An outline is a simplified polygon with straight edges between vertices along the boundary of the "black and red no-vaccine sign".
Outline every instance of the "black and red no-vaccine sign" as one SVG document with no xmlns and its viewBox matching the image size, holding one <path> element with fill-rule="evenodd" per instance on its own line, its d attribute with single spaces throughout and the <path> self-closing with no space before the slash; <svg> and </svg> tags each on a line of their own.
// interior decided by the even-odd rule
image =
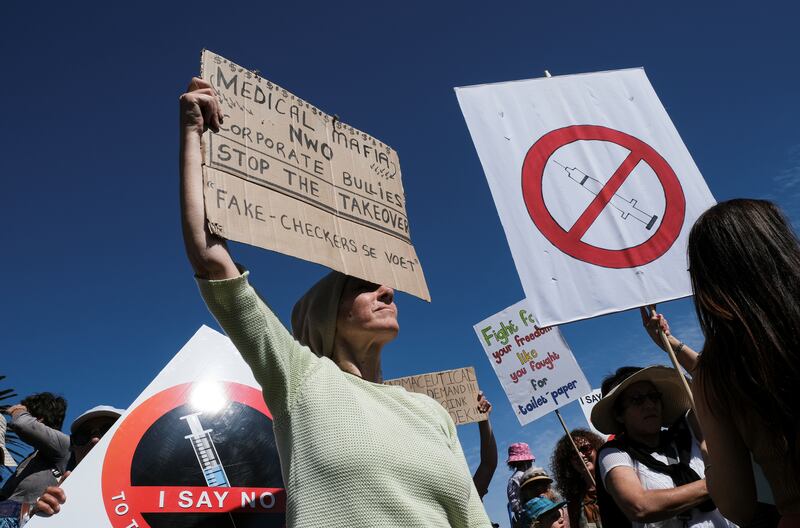
<svg viewBox="0 0 800 528">
<path fill-rule="evenodd" d="M 261 391 L 249 386 L 233 382 L 216 382 L 216 390 L 223 398 L 213 409 L 198 408 L 194 395 L 208 385 L 192 383 L 178 385 L 153 395 L 128 414 L 109 443 L 102 469 L 102 494 L 107 515 L 114 528 L 146 528 L 205 526 L 235 527 L 282 527 L 285 523 L 285 495 L 272 428 L 272 417 L 264 402 Z"/>
<path fill-rule="evenodd" d="M 609 268 L 628 268 L 645 265 L 661 257 L 672 245 L 680 234 L 684 221 L 686 206 L 684 194 L 679 180 L 667 161 L 652 147 L 635 137 L 617 130 L 595 125 L 576 125 L 554 130 L 541 137 L 527 152 L 522 169 L 522 193 L 529 215 L 540 232 L 554 245 L 565 253 L 581 261 Z M 564 229 L 553 217 L 544 198 L 543 185 L 546 164 L 552 155 L 561 147 L 579 141 L 604 141 L 616 144 L 629 151 L 627 157 L 608 179 L 601 190 L 569 229 Z M 645 241 L 635 246 L 619 249 L 611 249 L 596 246 L 583 241 L 583 237 L 618 190 L 641 161 L 648 164 L 653 170 L 663 188 L 665 209 L 661 223 L 653 234 Z"/>
</svg>

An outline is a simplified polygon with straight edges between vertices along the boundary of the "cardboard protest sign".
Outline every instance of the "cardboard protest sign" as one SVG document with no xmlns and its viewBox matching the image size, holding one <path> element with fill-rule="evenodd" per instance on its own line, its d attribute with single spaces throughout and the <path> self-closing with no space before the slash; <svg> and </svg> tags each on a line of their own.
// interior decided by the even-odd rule
<svg viewBox="0 0 800 528">
<path fill-rule="evenodd" d="M 689 229 L 701 213 L 716 202 L 642 69 L 632 69 L 456 88 L 457 96 L 484 170 L 530 306 L 543 325 L 553 325 L 687 296 L 692 292 L 687 270 L 686 249 Z"/>
<path fill-rule="evenodd" d="M 591 421 L 591 412 L 594 406 L 602 397 L 601 389 L 593 389 L 591 392 L 579 398 L 579 404 L 591 431 L 605 439 L 608 435 L 600 432 L 594 427 Z"/>
<path fill-rule="evenodd" d="M 591 390 L 590 386 L 558 328 L 539 326 L 528 302 L 523 300 L 475 325 L 474 329 L 521 425 L 525 425 L 581 397 Z"/>
<path fill-rule="evenodd" d="M 456 369 L 411 376 L 385 381 L 384 384 L 400 386 L 411 392 L 425 394 L 441 403 L 449 413 L 456 425 L 484 421 L 489 417 L 478 411 L 477 402 L 479 389 L 473 366 Z"/>
<path fill-rule="evenodd" d="M 375 283 L 388 285 L 426 300 L 430 297 L 420 263 L 412 244 L 398 157 L 393 149 L 369 135 L 341 122 L 272 82 L 212 52 L 203 51 L 201 68 L 202 77 L 215 86 L 225 117 L 219 133 L 208 131 L 204 136 L 204 191 L 206 215 L 211 231 L 225 238 L 257 246 L 321 264 L 331 268 Z"/>
<path fill-rule="evenodd" d="M 133 403 L 124 414 L 63 483 L 68 499 L 59 514 L 46 520 L 34 517 L 27 526 L 51 528 L 85 526 L 104 528 L 157 528 L 177 526 L 251 526 L 283 527 L 285 523 L 286 498 L 272 426 L 272 416 L 264 404 L 261 388 L 228 338 L 204 326 L 198 331 Z"/>
</svg>

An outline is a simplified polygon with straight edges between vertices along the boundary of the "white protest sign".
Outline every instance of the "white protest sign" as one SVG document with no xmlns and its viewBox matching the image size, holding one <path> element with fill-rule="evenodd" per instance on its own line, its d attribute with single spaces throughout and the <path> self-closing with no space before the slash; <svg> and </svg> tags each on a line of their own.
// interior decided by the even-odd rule
<svg viewBox="0 0 800 528">
<path fill-rule="evenodd" d="M 201 58 L 201 75 L 216 88 L 225 117 L 218 134 L 208 130 L 203 139 L 204 163 L 203 169 L 205 209 L 210 230 L 222 237 L 268 249 L 324 265 L 338 271 L 376 283 L 388 285 L 426 300 L 430 297 L 422 269 L 411 240 L 398 156 L 391 147 L 327 114 L 278 85 L 206 49 Z"/>
<path fill-rule="evenodd" d="M 34 517 L 27 526 L 38 528 L 89 526 L 101 528 L 158 528 L 179 525 L 232 525 L 255 522 L 262 526 L 283 526 L 285 522 L 285 494 L 272 427 L 272 418 L 264 403 L 260 387 L 248 367 L 227 337 L 203 326 L 150 384 L 62 484 L 68 499 L 57 516 L 46 519 Z"/>
<path fill-rule="evenodd" d="M 558 328 L 552 327 L 539 327 L 528 302 L 524 300 L 475 325 L 474 329 L 521 425 L 525 425 L 579 398 L 591 390 L 590 386 Z"/>
<path fill-rule="evenodd" d="M 597 430 L 593 425 L 591 421 L 591 412 L 594 406 L 602 397 L 601 389 L 594 389 L 589 393 L 579 398 L 579 403 L 582 411 L 587 421 L 590 430 L 603 438 L 607 438 L 607 435 Z"/>
<path fill-rule="evenodd" d="M 485 173 L 528 301 L 542 324 L 553 325 L 687 296 L 692 292 L 687 270 L 686 249 L 689 230 L 700 214 L 716 202 L 642 69 L 625 70 L 481 85 L 456 89 L 457 96 Z"/>
</svg>

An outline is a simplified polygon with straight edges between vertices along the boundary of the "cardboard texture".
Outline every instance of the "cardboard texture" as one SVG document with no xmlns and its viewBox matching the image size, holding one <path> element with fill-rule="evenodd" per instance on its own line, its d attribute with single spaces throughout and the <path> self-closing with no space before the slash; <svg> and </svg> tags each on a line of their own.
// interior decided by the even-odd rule
<svg viewBox="0 0 800 528">
<path fill-rule="evenodd" d="M 201 75 L 217 89 L 224 115 L 224 122 L 219 133 L 209 131 L 204 134 L 204 190 L 206 215 L 211 231 L 227 239 L 245 243 L 321 264 L 344 273 L 401 290 L 428 301 L 430 296 L 420 263 L 411 241 L 398 157 L 391 147 L 325 113 L 277 85 L 218 55 L 206 50 L 201 57 Z"/>
<path fill-rule="evenodd" d="M 477 401 L 479 390 L 475 373 L 473 366 L 456 369 L 411 376 L 385 381 L 384 384 L 400 386 L 411 392 L 425 394 L 441 403 L 449 413 L 456 425 L 478 422 L 488 420 L 488 415 L 478 412 Z"/>
</svg>

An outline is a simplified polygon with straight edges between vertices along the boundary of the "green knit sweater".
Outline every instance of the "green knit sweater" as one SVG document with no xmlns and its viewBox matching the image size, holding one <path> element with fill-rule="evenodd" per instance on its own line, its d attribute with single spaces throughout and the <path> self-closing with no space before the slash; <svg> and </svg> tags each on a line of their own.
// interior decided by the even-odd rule
<svg viewBox="0 0 800 528">
<path fill-rule="evenodd" d="M 296 341 L 249 284 L 246 271 L 241 277 L 219 281 L 197 280 L 208 307 L 249 365 L 262 388 L 265 401 L 274 418 L 274 428 L 287 494 L 287 526 L 307 528 L 444 527 L 489 527 L 490 523 L 473 484 L 452 420 L 440 404 L 427 396 L 408 392 L 399 387 L 372 383 L 343 372 L 330 359 L 318 357 Z"/>
</svg>

